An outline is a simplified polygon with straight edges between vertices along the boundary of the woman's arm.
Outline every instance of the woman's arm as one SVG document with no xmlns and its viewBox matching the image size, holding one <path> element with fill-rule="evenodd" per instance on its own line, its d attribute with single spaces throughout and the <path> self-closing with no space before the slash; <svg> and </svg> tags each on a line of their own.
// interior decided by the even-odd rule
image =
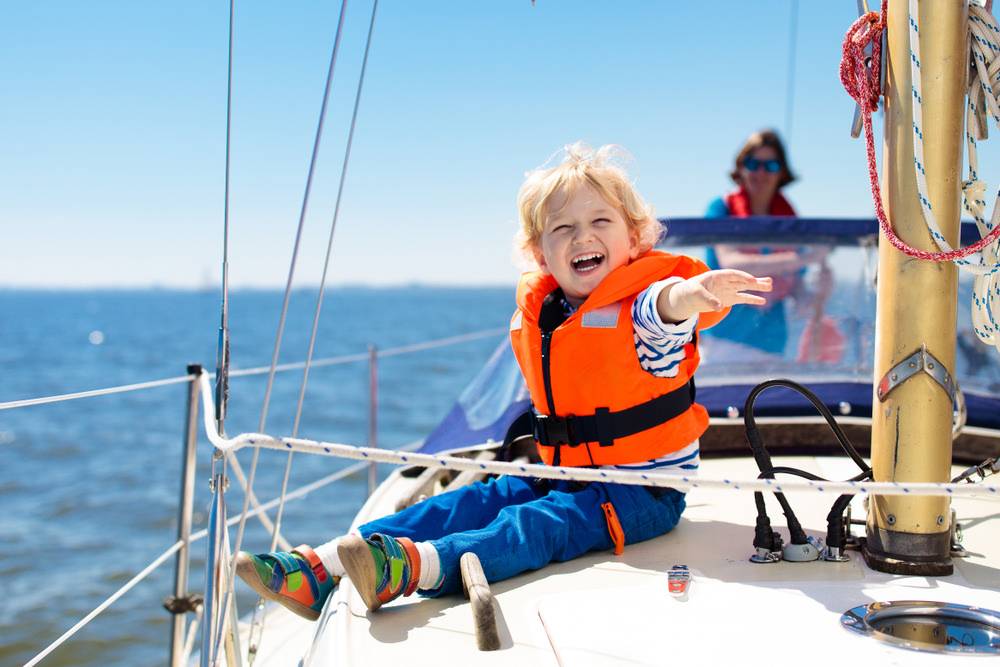
<svg viewBox="0 0 1000 667">
<path fill-rule="evenodd" d="M 793 248 L 781 249 L 776 249 L 767 254 L 742 252 L 738 246 L 728 245 L 716 245 L 714 248 L 720 267 L 739 270 L 754 274 L 770 275 L 794 273 L 807 266 L 821 261 L 828 253 L 828 249 L 819 247 L 813 247 L 801 252 Z"/>
</svg>

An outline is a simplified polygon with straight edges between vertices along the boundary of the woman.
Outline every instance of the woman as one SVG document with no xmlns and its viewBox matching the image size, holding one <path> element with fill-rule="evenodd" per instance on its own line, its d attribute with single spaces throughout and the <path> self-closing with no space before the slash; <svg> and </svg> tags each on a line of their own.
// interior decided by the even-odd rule
<svg viewBox="0 0 1000 667">
<path fill-rule="evenodd" d="M 820 249 L 813 250 L 790 247 L 743 247 L 731 245 L 717 245 L 706 250 L 706 262 L 711 269 L 726 268 L 743 270 L 756 275 L 772 276 L 774 290 L 767 297 L 768 302 L 764 307 L 736 311 L 706 334 L 744 344 L 772 354 L 783 354 L 789 336 L 783 299 L 800 288 L 805 267 L 820 260 L 826 253 Z M 744 218 L 754 216 L 796 216 L 796 212 L 779 190 L 795 180 L 788 165 L 785 149 L 778 135 L 773 130 L 762 130 L 751 135 L 737 154 L 730 176 L 739 188 L 711 202 L 706 213 L 707 218 L 729 217 Z"/>
<path fill-rule="evenodd" d="M 751 135 L 736 156 L 734 167 L 729 175 L 739 188 L 724 197 L 717 198 L 709 206 L 705 217 L 793 216 L 796 212 L 778 190 L 796 180 L 788 166 L 785 149 L 778 135 L 773 130 L 762 130 Z"/>
</svg>

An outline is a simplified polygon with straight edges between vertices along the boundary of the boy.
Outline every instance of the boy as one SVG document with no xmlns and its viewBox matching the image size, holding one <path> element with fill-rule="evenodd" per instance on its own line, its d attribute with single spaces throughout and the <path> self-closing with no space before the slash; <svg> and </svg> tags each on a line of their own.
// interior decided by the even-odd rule
<svg viewBox="0 0 1000 667">
<path fill-rule="evenodd" d="M 517 309 L 511 321 L 511 342 L 532 397 L 534 433 L 542 460 L 547 464 L 648 470 L 697 469 L 698 439 L 709 423 L 705 409 L 693 402 L 693 375 L 699 360 L 694 330 L 719 322 L 731 304 L 763 304 L 765 300 L 744 290 L 770 291 L 772 281 L 735 270 L 710 271 L 699 260 L 653 251 L 661 227 L 620 168 L 609 163 L 610 146 L 595 151 L 579 143 L 568 147 L 562 164 L 529 173 L 519 193 L 522 249 L 537 262 L 540 271 L 523 274 L 517 292 Z M 468 550 L 477 553 L 488 580 L 497 581 L 593 550 L 612 548 L 619 554 L 624 545 L 662 535 L 675 526 L 684 508 L 684 495 L 676 490 L 617 484 L 552 482 L 505 476 L 436 496 L 359 528 L 360 535 L 346 535 L 322 546 L 255 556 L 241 551 L 237 558 L 237 573 L 258 592 L 309 618 L 315 618 L 342 575 L 349 576 L 370 610 L 415 591 L 430 598 L 460 590 L 459 557 Z"/>
</svg>

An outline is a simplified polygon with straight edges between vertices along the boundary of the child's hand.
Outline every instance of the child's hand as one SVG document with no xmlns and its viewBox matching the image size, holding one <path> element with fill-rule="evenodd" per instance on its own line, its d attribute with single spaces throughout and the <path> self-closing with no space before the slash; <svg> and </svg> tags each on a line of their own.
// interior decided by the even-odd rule
<svg viewBox="0 0 1000 667">
<path fill-rule="evenodd" d="M 769 292 L 773 289 L 771 277 L 758 278 L 746 272 L 732 269 L 709 271 L 672 285 L 662 291 L 657 301 L 657 306 L 661 319 L 668 322 L 681 322 L 700 312 L 717 311 L 732 305 L 741 304 L 764 305 L 767 301 L 759 295 L 745 293 L 746 290 Z"/>
</svg>

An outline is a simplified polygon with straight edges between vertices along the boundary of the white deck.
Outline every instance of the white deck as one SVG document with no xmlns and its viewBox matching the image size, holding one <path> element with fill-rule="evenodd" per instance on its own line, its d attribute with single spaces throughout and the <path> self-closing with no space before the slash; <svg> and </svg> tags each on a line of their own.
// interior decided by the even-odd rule
<svg viewBox="0 0 1000 667">
<path fill-rule="evenodd" d="M 923 599 L 1000 608 L 1000 503 L 973 499 L 954 501 L 969 558 L 955 559 L 955 575 L 937 578 L 891 576 L 869 570 L 857 552 L 850 552 L 851 562 L 780 563 L 763 565 L 749 563 L 755 513 L 751 494 L 696 489 L 688 495 L 688 507 L 677 529 L 664 537 L 627 547 L 622 557 L 604 551 L 491 585 L 500 610 L 501 651 L 477 652 L 469 604 L 459 596 L 433 600 L 416 597 L 399 599 L 372 615 L 347 580 L 331 599 L 319 623 L 300 622 L 281 610 L 270 615 L 258 665 L 440 665 L 444 664 L 599 665 L 716 665 L 724 663 L 838 665 L 850 659 L 883 665 L 925 665 L 977 660 L 972 656 L 946 657 L 884 646 L 857 636 L 840 627 L 840 615 L 851 607 L 873 601 Z M 812 535 L 825 536 L 825 518 L 834 496 L 802 493 L 787 496 L 802 523 Z M 844 479 L 857 471 L 848 459 L 782 458 L 780 464 L 808 469 L 833 479 Z M 702 476 L 750 479 L 757 472 L 750 458 L 703 461 Z M 391 510 L 404 479 L 392 476 L 369 501 L 358 518 L 359 522 Z M 673 599 L 667 592 L 667 570 L 675 563 L 688 564 L 694 575 L 687 600 Z M 772 525 L 787 536 L 777 503 L 768 502 Z M 864 517 L 859 503 L 853 516 Z"/>
</svg>

